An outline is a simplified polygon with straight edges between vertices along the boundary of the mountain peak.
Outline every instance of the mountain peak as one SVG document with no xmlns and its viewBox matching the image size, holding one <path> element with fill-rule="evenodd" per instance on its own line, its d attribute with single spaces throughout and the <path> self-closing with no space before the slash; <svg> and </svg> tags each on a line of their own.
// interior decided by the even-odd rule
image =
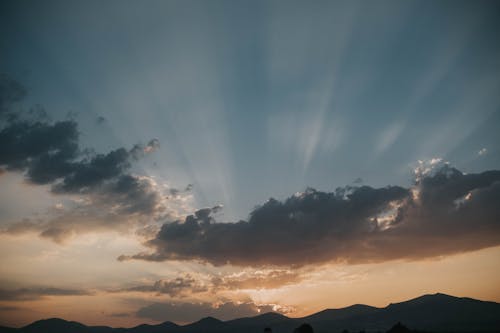
<svg viewBox="0 0 500 333">
<path fill-rule="evenodd" d="M 56 318 L 46 318 L 48 319 L 43 319 L 36 321 L 29 325 L 40 324 L 75 324 L 84 326 L 82 325 L 84 324 L 77 323 L 79 322 L 64 320 L 66 319 Z"/>
<path fill-rule="evenodd" d="M 222 321 L 216 318 L 211 316 L 208 316 L 203 318 L 199 321 L 213 321 L 220 322 Z"/>
<path fill-rule="evenodd" d="M 454 296 L 442 293 L 436 292 L 438 293 L 430 294 L 426 294 L 420 297 L 439 298 L 454 299 L 458 299 L 459 297 Z"/>
<path fill-rule="evenodd" d="M 218 319 L 211 316 L 207 316 L 209 317 L 205 317 L 196 322 L 190 325 L 210 325 L 222 323 L 222 321 Z"/>
<path fill-rule="evenodd" d="M 76 333 L 80 332 L 84 332 L 87 328 L 86 326 L 80 323 L 72 321 L 68 321 L 63 319 L 57 318 L 49 318 L 36 321 L 22 328 L 22 332 L 49 332 L 53 333 L 66 332 L 70 331 Z"/>
<path fill-rule="evenodd" d="M 378 308 L 366 305 L 360 304 L 355 304 L 350 306 L 342 308 L 334 309 L 326 309 L 324 310 L 303 318 L 303 319 L 307 321 L 316 320 L 331 320 L 333 319 L 338 320 L 354 316 L 363 315 L 374 311 L 378 309 Z"/>
<path fill-rule="evenodd" d="M 263 318 L 267 319 L 282 318 L 287 318 L 284 315 L 276 312 L 265 312 L 267 313 L 260 314 L 252 318 Z"/>
<path fill-rule="evenodd" d="M 51 323 L 69 323 L 70 321 L 64 319 L 58 318 L 53 317 L 53 318 L 40 319 L 40 320 L 33 322 L 33 324 L 36 323 L 40 323 L 44 322 Z"/>
<path fill-rule="evenodd" d="M 180 326 L 175 323 L 170 321 L 166 321 L 160 324 L 161 326 L 172 327 L 176 327 Z"/>
<path fill-rule="evenodd" d="M 418 304 L 423 303 L 441 301 L 439 302 L 445 301 L 460 300 L 461 298 L 442 293 L 436 293 L 432 294 L 425 294 L 421 296 L 408 300 L 400 302 L 392 303 L 389 304 L 388 307 L 392 307 L 405 304 Z"/>
</svg>

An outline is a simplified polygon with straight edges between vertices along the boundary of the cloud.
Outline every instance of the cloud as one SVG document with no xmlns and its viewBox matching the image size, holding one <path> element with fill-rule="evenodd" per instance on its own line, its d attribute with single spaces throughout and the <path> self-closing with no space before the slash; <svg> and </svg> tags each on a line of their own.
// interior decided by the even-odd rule
<svg viewBox="0 0 500 333">
<path fill-rule="evenodd" d="M 274 264 L 283 265 L 310 262 L 326 261 L 336 249 L 344 251 L 344 244 L 347 239 L 355 239 L 357 235 L 367 233 L 375 227 L 366 217 L 375 216 L 386 208 L 387 203 L 397 200 L 402 200 L 408 196 L 408 191 L 400 187 L 390 187 L 378 189 L 363 186 L 349 193 L 344 190 L 338 193 L 325 193 L 310 189 L 305 192 L 293 196 L 282 202 L 271 199 L 251 213 L 249 220 L 232 223 L 216 223 L 211 216 L 213 212 L 207 209 L 198 211 L 193 215 L 188 216 L 184 222 L 165 223 L 155 238 L 147 244 L 156 250 L 153 254 L 138 254 L 132 258 L 161 261 L 170 259 L 185 260 L 195 259 L 219 265 L 228 263 L 238 265 L 255 265 Z M 334 238 L 343 241 L 330 243 Z"/>
<path fill-rule="evenodd" d="M 15 311 L 26 310 L 22 308 L 21 307 L 9 306 L 0 305 L 0 311 L 2 312 L 6 312 Z"/>
<path fill-rule="evenodd" d="M 25 172 L 27 179 L 32 183 L 41 185 L 50 184 L 54 193 L 66 193 L 77 194 L 93 192 L 115 194 L 131 190 L 135 193 L 134 200 L 138 193 L 147 189 L 147 185 L 128 172 L 132 162 L 147 153 L 152 152 L 159 147 L 159 141 L 155 139 L 150 140 L 146 146 L 137 144 L 130 150 L 123 148 L 116 149 L 106 154 L 95 154 L 88 156 L 79 146 L 79 137 L 78 124 L 73 120 L 60 121 L 52 123 L 46 120 L 34 119 L 28 115 L 24 115 L 10 119 L 4 122 L 0 128 L 0 165 L 7 170 L 12 170 Z M 20 85 L 12 80 L 7 83 L 3 82 L 1 96 L 5 105 L 8 101 L 21 99 L 24 95 L 11 92 L 13 86 L 19 89 Z"/>
<path fill-rule="evenodd" d="M 111 292 L 130 292 L 153 293 L 157 295 L 167 295 L 171 297 L 184 297 L 191 294 L 209 291 L 207 285 L 199 280 L 197 280 L 187 273 L 185 276 L 177 277 L 173 279 L 164 279 L 158 280 L 152 284 L 144 284 L 116 290 L 112 290 Z"/>
<path fill-rule="evenodd" d="M 51 287 L 34 287 L 30 288 L 22 288 L 9 290 L 5 289 L 0 289 L 0 301 L 16 301 L 37 300 L 49 296 L 81 296 L 92 295 L 92 292 L 86 290 L 72 289 L 66 289 Z"/>
<path fill-rule="evenodd" d="M 17 226 L 9 226 L 4 231 L 16 233 L 24 231 L 38 231 L 41 236 L 60 242 L 77 233 L 97 229 L 107 229 L 116 228 L 119 222 L 128 227 L 132 224 L 149 224 L 168 214 L 166 202 L 169 198 L 169 191 L 161 186 L 152 178 L 131 173 L 132 163 L 159 148 L 159 140 L 151 139 L 146 145 L 136 144 L 130 150 L 122 147 L 106 153 L 90 153 L 88 149 L 82 149 L 79 144 L 79 133 L 77 121 L 73 120 L 51 122 L 44 116 L 34 116 L 45 112 L 14 113 L 11 109 L 12 103 L 20 101 L 24 98 L 25 92 L 20 84 L 13 80 L 3 77 L 0 81 L 2 112 L 9 115 L 0 124 L 0 170 L 23 172 L 29 182 L 36 185 L 49 185 L 52 193 L 58 195 L 72 196 L 77 202 L 54 214 L 46 221 L 24 221 Z"/>
<path fill-rule="evenodd" d="M 102 116 L 98 116 L 96 119 L 96 123 L 99 124 L 103 124 L 108 121 L 107 120 L 106 118 Z"/>
<path fill-rule="evenodd" d="M 78 155 L 78 137 L 77 124 L 73 121 L 63 121 L 52 124 L 37 121 L 33 122 L 20 120 L 10 122 L 0 130 L 0 164 L 7 170 L 27 171 L 28 178 L 34 183 L 39 184 L 47 184 L 70 174 L 76 166 L 71 163 Z"/>
<path fill-rule="evenodd" d="M 186 274 L 183 276 L 167 279 L 161 279 L 151 283 L 144 283 L 123 288 L 108 290 L 106 292 L 115 293 L 142 293 L 153 294 L 157 296 L 167 295 L 172 298 L 181 298 L 206 295 L 220 295 L 221 292 L 230 291 L 238 291 L 248 289 L 276 289 L 287 285 L 296 284 L 303 280 L 307 277 L 307 273 L 299 271 L 283 270 L 245 270 L 240 272 L 229 274 L 218 274 L 214 275 L 206 274 Z"/>
<path fill-rule="evenodd" d="M 52 124 L 40 122 L 16 121 L 3 128 L 0 132 L 0 164 L 8 170 L 25 171 L 27 179 L 32 183 L 41 185 L 52 184 L 52 193 L 61 194 L 89 194 L 114 198 L 119 197 L 130 212 L 143 212 L 149 215 L 154 209 L 158 199 L 150 182 L 128 173 L 131 166 L 131 160 L 138 157 L 137 149 L 152 151 L 159 144 L 152 141 L 145 147 L 136 146 L 129 151 L 124 148 L 119 148 L 106 154 L 96 154 L 90 157 L 83 157 L 78 144 L 78 127 L 76 121 L 63 121 Z"/>
<path fill-rule="evenodd" d="M 0 118 L 8 113 L 9 113 L 11 105 L 24 99 L 27 94 L 25 87 L 15 80 L 4 74 L 0 74 Z"/>
<path fill-rule="evenodd" d="M 359 177 L 357 178 L 353 181 L 353 184 L 358 184 L 356 185 L 361 184 L 363 183 L 363 179 Z"/>
<path fill-rule="evenodd" d="M 303 280 L 306 274 L 301 274 L 295 271 L 285 270 L 259 270 L 257 271 L 247 271 L 225 276 L 217 276 L 212 278 L 211 282 L 215 291 L 226 290 L 257 289 L 273 289 L 292 284 L 296 284 Z"/>
<path fill-rule="evenodd" d="M 479 249 L 500 244 L 500 210 L 497 205 L 500 198 L 500 171 L 489 171 L 477 174 L 465 174 L 437 159 L 430 162 L 431 168 L 425 162 L 416 171 L 416 184 L 411 187 L 388 186 L 383 188 L 374 188 L 367 186 L 339 188 L 334 192 L 323 192 L 312 189 L 294 195 L 283 201 L 271 199 L 251 212 L 248 221 L 221 223 L 214 220 L 212 208 L 201 210 L 181 221 L 165 223 L 155 237 L 146 243 L 153 251 L 129 256 L 120 256 L 120 260 L 135 259 L 155 261 L 176 260 L 194 260 L 219 265 L 227 264 L 244 266 L 287 265 L 301 266 L 314 263 L 341 262 L 353 263 L 374 262 L 396 259 L 420 259 Z M 456 200 L 468 196 L 467 200 L 457 207 Z"/>
<path fill-rule="evenodd" d="M 170 216 L 174 217 L 173 212 L 175 208 L 168 208 L 172 206 L 178 206 L 182 204 L 183 197 L 170 197 L 163 193 L 163 189 L 154 179 L 144 176 L 137 176 L 123 175 L 116 179 L 107 183 L 96 189 L 71 198 L 51 209 L 43 216 L 38 216 L 34 218 L 26 218 L 21 221 L 5 226 L 1 231 L 13 235 L 31 232 L 38 233 L 41 237 L 49 239 L 58 243 L 63 243 L 79 234 L 91 232 L 108 231 L 121 232 L 125 233 L 135 231 L 140 237 L 149 237 L 159 229 L 154 225 L 158 219 Z M 58 194 L 68 194 L 63 191 Z"/>
<path fill-rule="evenodd" d="M 201 302 L 199 303 L 154 303 L 138 310 L 136 314 L 138 317 L 151 319 L 158 321 L 175 321 L 181 323 L 187 323 L 192 322 L 201 318 L 211 316 L 223 320 L 228 320 L 241 317 L 255 316 L 260 313 L 272 312 L 275 307 L 272 305 L 257 305 L 251 302 L 243 303 L 225 302 L 227 303 L 214 304 Z"/>
<path fill-rule="evenodd" d="M 158 139 L 151 139 L 146 145 L 138 144 L 135 145 L 130 152 L 131 156 L 135 159 L 137 160 L 143 157 L 147 154 L 151 153 L 159 149 L 160 145 L 160 144 Z"/>
</svg>

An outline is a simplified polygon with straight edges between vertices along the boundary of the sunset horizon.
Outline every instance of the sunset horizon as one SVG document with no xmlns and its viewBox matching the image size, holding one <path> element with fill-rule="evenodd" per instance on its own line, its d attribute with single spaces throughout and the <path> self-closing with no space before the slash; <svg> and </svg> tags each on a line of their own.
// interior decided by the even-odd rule
<svg viewBox="0 0 500 333">
<path fill-rule="evenodd" d="M 20 328 L 32 325 L 38 322 L 57 320 L 68 322 L 75 322 L 89 326 L 103 326 L 115 328 L 134 328 L 139 327 L 142 325 L 156 325 L 160 324 L 173 323 L 179 326 L 188 326 L 210 319 L 215 319 L 224 322 L 231 322 L 237 320 L 248 318 L 258 318 L 272 314 L 300 320 L 307 321 L 309 317 L 331 310 L 341 310 L 353 308 L 357 306 L 368 306 L 380 310 L 397 304 L 410 302 L 429 297 L 441 297 L 461 299 L 471 299 L 475 301 L 486 302 L 494 302 L 490 300 L 480 300 L 464 296 L 461 297 L 442 293 L 436 293 L 432 294 L 424 294 L 417 297 L 401 301 L 388 303 L 382 306 L 374 306 L 369 304 L 357 303 L 341 307 L 328 307 L 315 312 L 308 313 L 304 315 L 297 316 L 289 315 L 274 311 L 262 312 L 258 312 L 253 315 L 240 317 L 228 318 L 224 320 L 220 320 L 214 313 L 208 313 L 204 316 L 189 322 L 177 322 L 170 320 L 144 321 L 127 326 L 114 326 L 101 323 L 88 323 L 66 318 L 54 317 L 43 317 L 23 325 L 15 326 L 9 326 L 15 328 Z"/>
</svg>

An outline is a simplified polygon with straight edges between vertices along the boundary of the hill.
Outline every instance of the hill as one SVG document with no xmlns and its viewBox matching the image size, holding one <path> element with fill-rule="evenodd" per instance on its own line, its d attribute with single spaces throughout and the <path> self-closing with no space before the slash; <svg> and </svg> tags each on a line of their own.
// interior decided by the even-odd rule
<svg viewBox="0 0 500 333">
<path fill-rule="evenodd" d="M 440 332 L 500 332 L 500 303 L 482 301 L 469 298 L 460 298 L 442 294 L 434 294 L 423 296 L 403 302 L 391 304 L 383 308 L 378 308 L 360 304 L 338 309 L 329 309 L 301 318 L 291 318 L 275 313 L 268 313 L 252 317 L 223 321 L 210 317 L 205 318 L 187 325 L 179 326 L 171 322 L 167 322 L 157 325 L 149 325 L 145 324 L 130 328 L 114 328 L 102 326 L 86 326 L 80 323 L 55 318 L 37 321 L 24 327 L 16 329 L 5 327 L 0 327 L 0 333 L 177 333 L 223 333 L 236 332 L 240 333 L 263 332 L 264 327 L 271 327 L 274 333 L 291 333 L 293 329 L 303 323 L 310 323 L 316 333 L 323 333 L 342 332 L 343 330 L 377 332 L 400 329 L 402 327 L 394 324 L 401 322 L 412 331 Z"/>
</svg>

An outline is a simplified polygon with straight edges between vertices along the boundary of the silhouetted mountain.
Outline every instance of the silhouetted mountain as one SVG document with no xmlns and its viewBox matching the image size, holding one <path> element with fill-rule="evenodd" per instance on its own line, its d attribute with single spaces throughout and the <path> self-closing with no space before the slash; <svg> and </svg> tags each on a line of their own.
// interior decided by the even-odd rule
<svg viewBox="0 0 500 333">
<path fill-rule="evenodd" d="M 369 331 L 385 331 L 397 322 L 403 323 L 413 330 L 432 331 L 498 331 L 500 327 L 500 304 L 475 300 L 468 298 L 460 298 L 442 294 L 426 295 L 404 302 L 391 304 L 384 308 L 365 308 L 363 313 L 353 312 L 353 316 L 321 321 L 309 320 L 318 331 L 326 331 L 330 330 L 339 331 L 344 328 L 354 331 L 364 330 Z"/>
<path fill-rule="evenodd" d="M 260 315 L 252 317 L 241 318 L 232 320 L 225 322 L 227 328 L 227 332 L 231 331 L 234 332 L 262 332 L 265 327 L 272 327 L 273 333 L 278 332 L 289 332 L 295 324 L 295 319 L 287 317 L 281 314 L 271 312 Z"/>
<path fill-rule="evenodd" d="M 169 332 L 179 327 L 178 325 L 172 322 L 168 321 L 157 325 L 153 325 L 145 324 L 139 325 L 130 329 L 125 329 L 125 332 L 130 333 L 158 333 Z"/>
<path fill-rule="evenodd" d="M 41 320 L 19 329 L 0 327 L 0 333 L 177 333 L 225 333 L 234 332 L 239 333 L 262 332 L 265 327 L 271 327 L 274 333 L 290 333 L 303 323 L 309 323 L 314 329 L 315 333 L 327 333 L 341 332 L 346 329 L 352 332 L 357 332 L 363 330 L 367 332 L 385 332 L 390 329 L 389 333 L 402 333 L 422 331 L 431 332 L 500 332 L 500 303 L 487 302 L 466 298 L 460 298 L 442 294 L 426 295 L 404 302 L 391 304 L 384 308 L 378 308 L 359 304 L 339 309 L 328 309 L 303 318 L 291 318 L 275 313 L 268 313 L 252 317 L 223 321 L 209 316 L 191 324 L 180 326 L 170 322 L 166 322 L 158 325 L 141 325 L 131 328 L 112 328 L 104 326 L 86 326 L 79 323 L 56 319 Z M 398 325 L 394 323 L 403 323 Z"/>
<path fill-rule="evenodd" d="M 375 312 L 380 309 L 375 307 L 360 304 L 356 304 L 351 306 L 339 309 L 327 309 L 309 316 L 303 318 L 303 320 L 310 322 L 314 322 L 332 320 L 339 320 L 351 317 L 353 316 L 362 315 Z"/>
<path fill-rule="evenodd" d="M 385 312 L 378 315 L 377 321 L 383 321 L 386 325 L 396 321 L 401 322 L 413 329 L 437 331 L 461 331 L 484 330 L 496 330 L 500 329 L 500 304 L 493 302 L 487 302 L 476 300 L 469 298 L 460 298 L 438 293 L 433 295 L 425 295 L 409 301 L 399 303 L 391 304 L 383 310 Z"/>
<path fill-rule="evenodd" d="M 40 333 L 38 332 L 63 333 L 71 332 L 74 333 L 86 333 L 89 331 L 89 327 L 77 322 L 71 321 L 67 321 L 62 319 L 54 318 L 49 319 L 40 320 L 26 326 L 20 330 L 24 333 Z"/>
<path fill-rule="evenodd" d="M 207 317 L 195 322 L 187 325 L 180 328 L 182 332 L 210 332 L 214 331 L 215 332 L 220 330 L 224 328 L 225 324 L 224 322 L 215 318 L 211 317 Z"/>
<path fill-rule="evenodd" d="M 241 318 L 228 321 L 226 323 L 232 326 L 238 327 L 256 325 L 260 327 L 270 326 L 273 324 L 288 320 L 291 319 L 278 313 L 270 312 L 258 316 Z"/>
<path fill-rule="evenodd" d="M 387 331 L 387 333 L 412 333 L 412 331 L 405 326 L 398 322 L 397 324 L 392 327 L 392 328 Z"/>
</svg>

